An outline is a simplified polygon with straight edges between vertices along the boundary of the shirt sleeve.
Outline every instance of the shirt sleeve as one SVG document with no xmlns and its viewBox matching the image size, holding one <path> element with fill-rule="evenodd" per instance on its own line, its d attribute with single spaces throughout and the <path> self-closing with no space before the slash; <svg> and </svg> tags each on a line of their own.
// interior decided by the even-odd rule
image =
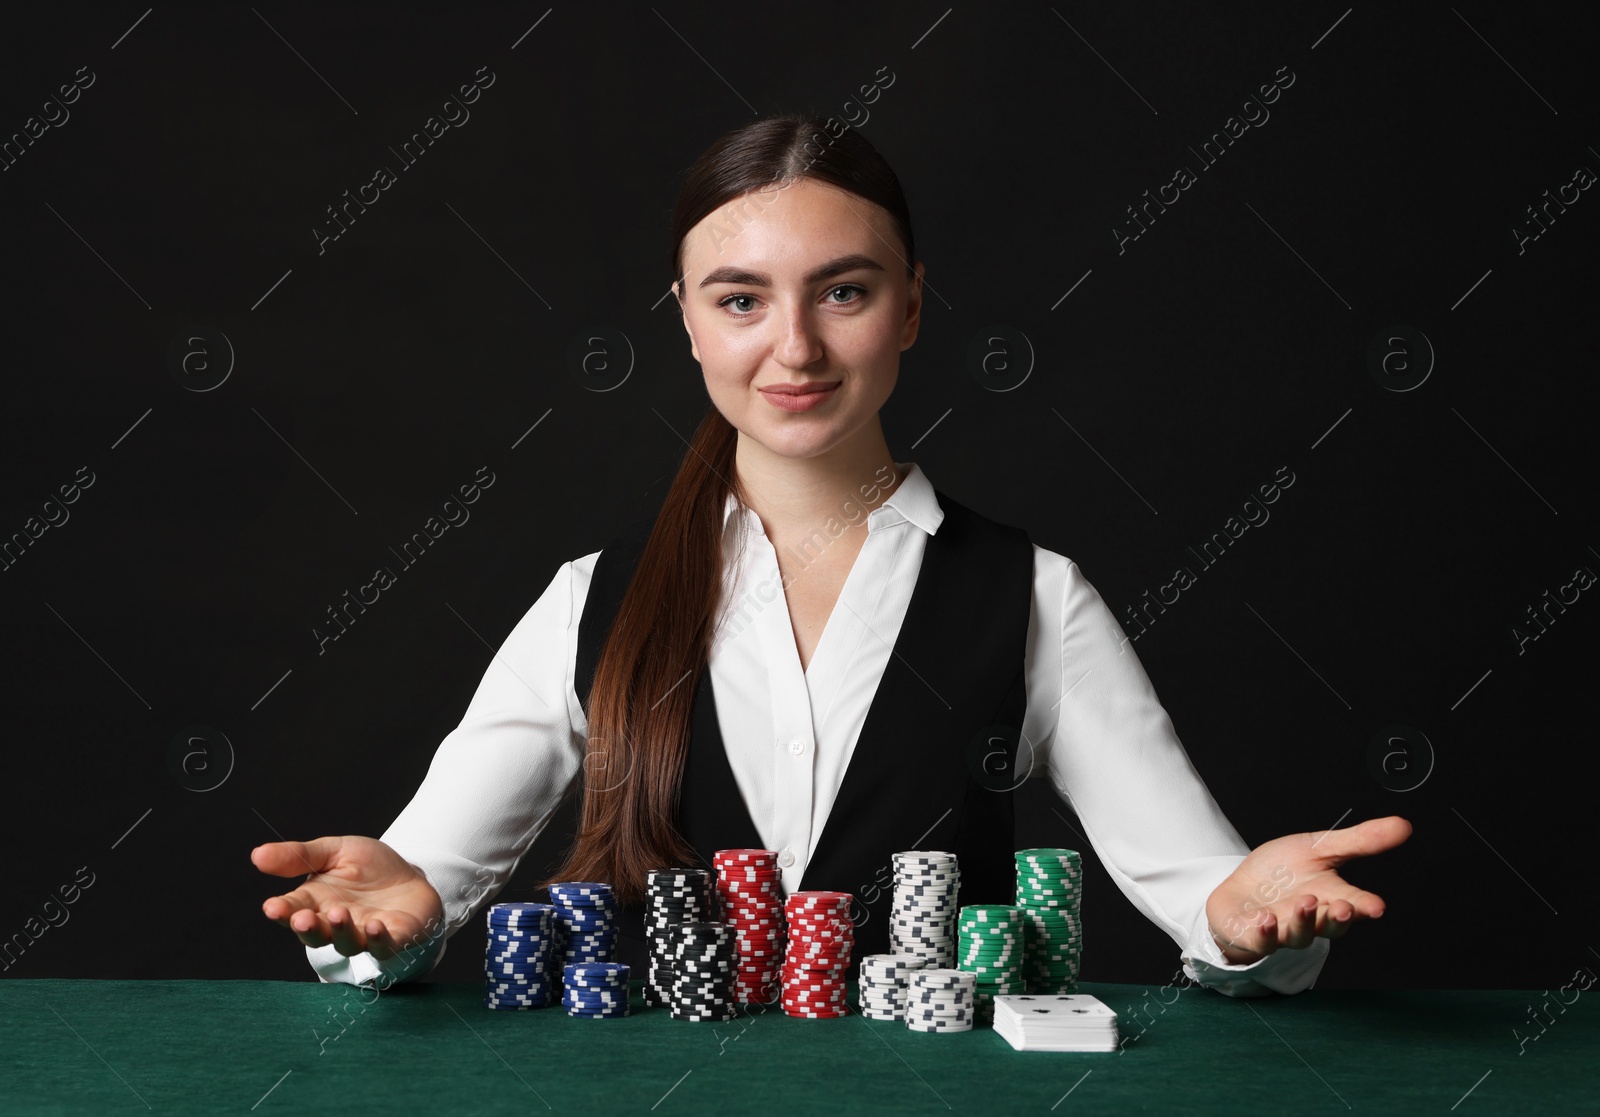
<svg viewBox="0 0 1600 1117">
<path fill-rule="evenodd" d="M 1328 953 L 1329 939 L 1317 938 L 1306 949 L 1285 949 L 1243 966 L 1226 962 L 1209 930 L 1204 905 L 1214 889 L 1250 852 L 1191 763 L 1131 644 L 1103 599 L 1070 559 L 1035 545 L 1034 599 L 1026 659 L 1028 710 L 1023 732 L 1032 752 L 1024 757 L 1034 777 L 1047 778 L 1078 816 L 1088 840 L 1120 891 L 1179 946 L 1184 970 L 1192 980 L 1235 997 L 1298 992 L 1314 984 Z"/>
<path fill-rule="evenodd" d="M 496 652 L 458 726 L 442 739 L 420 788 L 380 838 L 424 873 L 444 902 L 444 920 L 428 942 L 415 944 L 382 964 L 368 952 L 346 957 L 332 945 L 306 948 L 308 959 L 322 981 L 358 984 L 407 980 L 429 974 L 443 957 L 447 939 L 499 893 L 562 800 L 581 768 L 588 725 L 574 688 L 577 629 L 597 553 L 564 564 Z"/>
</svg>

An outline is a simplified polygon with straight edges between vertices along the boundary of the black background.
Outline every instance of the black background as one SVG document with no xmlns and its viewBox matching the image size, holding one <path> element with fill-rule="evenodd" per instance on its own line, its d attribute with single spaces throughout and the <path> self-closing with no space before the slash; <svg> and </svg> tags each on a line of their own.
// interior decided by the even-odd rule
<svg viewBox="0 0 1600 1117">
<path fill-rule="evenodd" d="M 258 911 L 276 885 L 249 865 L 249 848 L 280 836 L 381 832 L 408 799 L 502 641 L 558 568 L 659 503 L 707 398 L 667 291 L 669 215 L 684 169 L 715 136 L 759 114 L 802 109 L 859 120 L 858 90 L 885 70 L 895 75 L 860 126 L 906 184 L 929 288 L 921 333 L 883 417 L 891 448 L 951 495 L 1076 560 L 1133 636 L 1126 609 L 1187 565 L 1200 577 L 1134 644 L 1205 781 L 1248 842 L 1400 812 L 1417 828 L 1407 846 L 1347 872 L 1389 900 L 1389 914 L 1336 945 L 1319 986 L 1553 986 L 1595 958 L 1589 929 L 1595 590 L 1518 648 L 1527 608 L 1600 561 L 1592 492 L 1593 254 L 1600 201 L 1587 192 L 1519 252 L 1512 222 L 1585 166 L 1597 173 L 1592 9 L 1571 5 L 1363 8 L 1268 5 L 580 5 L 167 7 L 6 11 L 0 135 L 10 136 L 85 65 L 94 84 L 0 176 L 6 281 L 0 539 L 11 539 L 82 466 L 95 483 L 0 573 L 8 742 L 0 830 L 9 858 L 0 936 L 12 936 L 84 865 L 95 881 L 7 976 L 313 978 L 298 942 Z M 1120 895 L 1089 854 L 1086 979 L 1166 982 L 1178 951 Z M 313 627 L 484 465 L 495 484 L 347 633 L 319 650 Z M 314 229 L 484 66 L 495 83 L 346 233 L 319 252 Z M 195 724 L 224 732 L 235 756 L 220 786 L 196 792 L 169 773 L 169 742 Z M 994 392 L 967 363 L 968 345 L 999 325 L 1027 336 L 1036 364 L 1021 388 Z M 1409 392 L 1368 368 L 1367 347 L 1397 327 L 1423 332 L 1436 352 L 1431 376 Z M 203 393 L 169 368 L 168 347 L 195 331 L 221 331 L 235 352 L 227 381 Z M 1188 555 L 1282 466 L 1296 481 L 1209 571 Z M 634 371 L 617 391 L 588 391 L 568 347 L 590 332 L 634 348 Z M 1191 153 L 1285 66 L 1294 83 L 1208 171 Z M 1047 787 L 1025 790 L 1018 843 L 1087 846 Z M 1129 207 L 1185 165 L 1200 179 L 1136 241 L 1117 244 Z M 1396 723 L 1427 736 L 1408 770 L 1371 771 L 1368 742 Z M 564 811 L 499 898 L 526 898 L 570 834 Z M 472 981 L 480 961 L 454 948 L 436 976 Z"/>
</svg>

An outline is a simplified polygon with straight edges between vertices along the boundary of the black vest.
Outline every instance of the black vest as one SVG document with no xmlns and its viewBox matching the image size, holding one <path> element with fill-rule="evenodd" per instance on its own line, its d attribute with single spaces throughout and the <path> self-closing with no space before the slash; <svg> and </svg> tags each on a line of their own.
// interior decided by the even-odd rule
<svg viewBox="0 0 1600 1117">
<path fill-rule="evenodd" d="M 993 522 L 936 491 L 945 519 L 928 539 L 909 607 L 822 832 L 802 877 L 801 888 L 851 892 L 855 897 L 856 957 L 888 951 L 893 887 L 892 853 L 916 848 L 957 853 L 961 872 L 960 904 L 1014 901 L 1013 812 L 1014 764 L 1025 708 L 1024 655 L 1031 601 L 1033 567 L 1031 542 L 1022 529 Z M 716 849 L 763 847 L 728 762 L 717 719 L 710 670 L 701 670 L 676 825 L 707 868 Z M 586 713 L 599 653 L 644 545 L 651 523 L 640 520 L 602 548 L 579 623 L 574 687 Z M 646 960 L 640 910 L 629 904 L 623 907 L 618 959 L 642 968 Z"/>
</svg>

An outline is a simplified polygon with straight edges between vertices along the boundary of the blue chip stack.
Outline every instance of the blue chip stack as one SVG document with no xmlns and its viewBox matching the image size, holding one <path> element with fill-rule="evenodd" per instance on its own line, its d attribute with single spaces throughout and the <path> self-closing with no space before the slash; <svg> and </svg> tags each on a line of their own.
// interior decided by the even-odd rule
<svg viewBox="0 0 1600 1117">
<path fill-rule="evenodd" d="M 614 892 L 609 884 L 597 882 L 565 882 L 550 884 L 549 890 L 554 910 L 554 925 L 559 930 L 560 945 L 553 958 L 555 979 L 561 983 L 567 967 L 576 964 L 611 963 L 617 928 Z"/>
<path fill-rule="evenodd" d="M 630 966 L 618 963 L 577 963 L 564 966 L 562 1002 L 569 1016 L 586 1018 L 609 1019 L 629 1016 L 629 984 Z"/>
<path fill-rule="evenodd" d="M 488 933 L 485 964 L 486 986 L 485 1005 L 494 1009 L 523 1009 L 543 1007 L 550 1003 L 549 964 L 555 937 L 555 910 L 551 905 L 539 903 L 500 903 L 492 906 L 487 914 Z"/>
</svg>

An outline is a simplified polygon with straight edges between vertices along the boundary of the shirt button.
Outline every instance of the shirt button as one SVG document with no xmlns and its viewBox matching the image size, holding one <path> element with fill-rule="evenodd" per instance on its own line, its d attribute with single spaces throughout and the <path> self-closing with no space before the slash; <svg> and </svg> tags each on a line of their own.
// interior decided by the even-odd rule
<svg viewBox="0 0 1600 1117">
<path fill-rule="evenodd" d="M 794 864 L 795 858 L 792 852 L 787 849 L 781 851 L 777 859 L 779 865 L 785 868 L 790 867 Z"/>
<path fill-rule="evenodd" d="M 798 756 L 802 754 L 805 748 L 805 743 L 803 739 L 796 738 L 789 741 L 789 750 L 793 755 Z"/>
</svg>

